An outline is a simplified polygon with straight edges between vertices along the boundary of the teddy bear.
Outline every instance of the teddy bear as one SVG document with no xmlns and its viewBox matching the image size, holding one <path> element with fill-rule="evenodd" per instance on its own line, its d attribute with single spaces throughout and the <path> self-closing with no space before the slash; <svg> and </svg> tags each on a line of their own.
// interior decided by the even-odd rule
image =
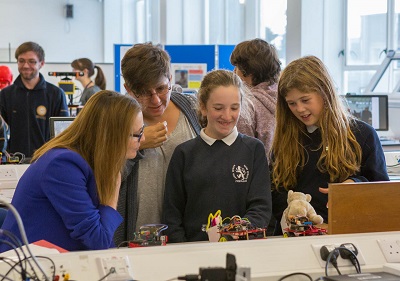
<svg viewBox="0 0 400 281">
<path fill-rule="evenodd" d="M 289 189 L 288 196 L 287 200 L 288 206 L 283 212 L 283 216 L 288 224 L 290 224 L 290 220 L 296 217 L 306 217 L 314 224 L 320 224 L 324 222 L 322 216 L 318 215 L 313 207 L 310 203 L 311 199 L 312 198 L 310 194 L 305 194 L 301 192 L 295 192 Z"/>
</svg>

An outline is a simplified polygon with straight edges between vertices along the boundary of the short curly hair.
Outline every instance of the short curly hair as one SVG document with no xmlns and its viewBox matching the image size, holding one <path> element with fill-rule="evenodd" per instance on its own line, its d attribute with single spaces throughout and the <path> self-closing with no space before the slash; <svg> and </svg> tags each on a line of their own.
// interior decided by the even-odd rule
<svg viewBox="0 0 400 281">
<path fill-rule="evenodd" d="M 266 81 L 271 85 L 277 83 L 281 69 L 281 64 L 275 47 L 262 39 L 257 38 L 252 40 L 244 41 L 236 45 L 231 55 L 230 60 L 231 64 L 238 68 L 242 72 L 245 77 L 252 75 L 252 87 Z"/>
</svg>

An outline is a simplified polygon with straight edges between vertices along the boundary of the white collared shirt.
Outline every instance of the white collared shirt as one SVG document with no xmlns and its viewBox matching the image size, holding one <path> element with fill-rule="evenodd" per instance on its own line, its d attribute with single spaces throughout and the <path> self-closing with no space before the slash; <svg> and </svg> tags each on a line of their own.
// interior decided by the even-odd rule
<svg viewBox="0 0 400 281">
<path fill-rule="evenodd" d="M 229 135 L 222 139 L 223 142 L 229 146 L 233 144 L 236 139 L 238 135 L 238 131 L 236 125 Z M 205 133 L 205 128 L 203 128 L 202 130 L 201 128 L 200 136 L 207 144 L 211 146 L 217 139 L 212 138 Z"/>
</svg>

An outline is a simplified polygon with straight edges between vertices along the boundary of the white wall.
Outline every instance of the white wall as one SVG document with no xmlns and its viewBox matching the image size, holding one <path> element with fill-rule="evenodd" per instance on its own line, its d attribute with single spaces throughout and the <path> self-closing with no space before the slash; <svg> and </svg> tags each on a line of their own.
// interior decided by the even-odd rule
<svg viewBox="0 0 400 281">
<path fill-rule="evenodd" d="M 53 62 L 69 62 L 76 58 L 83 57 L 87 57 L 94 61 L 104 62 L 103 35 L 103 5 L 102 1 L 92 0 L 72 0 L 68 1 L 52 0 L 0 0 L 0 32 L 1 36 L 0 43 L 1 52 L 0 61 L 4 61 L 4 49 L 11 45 L 13 62 L 15 48 L 25 41 L 34 41 L 41 45 L 44 49 L 46 54 L 46 61 Z M 68 3 L 73 5 L 73 19 L 65 19 L 65 11 L 64 6 Z"/>
</svg>

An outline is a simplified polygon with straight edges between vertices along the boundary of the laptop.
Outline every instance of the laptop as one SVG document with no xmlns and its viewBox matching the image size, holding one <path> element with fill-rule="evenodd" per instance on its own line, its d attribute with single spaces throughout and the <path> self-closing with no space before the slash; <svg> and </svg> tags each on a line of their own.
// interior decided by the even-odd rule
<svg viewBox="0 0 400 281">
<path fill-rule="evenodd" d="M 49 118 L 50 126 L 50 138 L 53 138 L 59 134 L 63 131 L 72 123 L 75 118 L 76 117 L 51 117 Z"/>
<path fill-rule="evenodd" d="M 372 232 L 400 231 L 400 182 L 392 181 L 387 182 L 373 182 L 351 183 L 343 183 L 329 184 L 328 203 L 328 234 L 334 234 L 361 233 Z"/>
</svg>

